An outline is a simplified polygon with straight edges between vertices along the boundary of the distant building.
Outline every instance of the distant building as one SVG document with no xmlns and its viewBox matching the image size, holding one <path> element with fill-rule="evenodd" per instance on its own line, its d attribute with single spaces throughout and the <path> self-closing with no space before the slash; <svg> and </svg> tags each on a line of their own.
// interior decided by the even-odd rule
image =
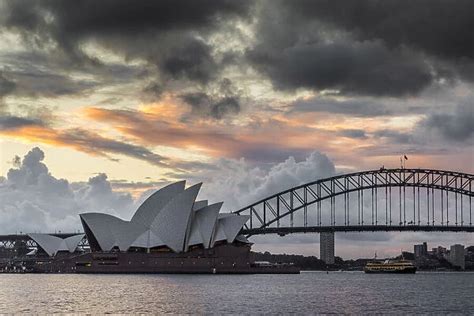
<svg viewBox="0 0 474 316">
<path fill-rule="evenodd" d="M 449 261 L 453 266 L 460 267 L 463 271 L 465 268 L 465 260 L 464 245 L 457 244 L 450 246 Z"/>
<path fill-rule="evenodd" d="M 442 258 L 446 259 L 447 257 L 447 252 L 448 252 L 446 248 L 441 246 L 436 247 L 438 248 L 433 248 L 432 250 L 432 254 L 436 256 L 436 257 L 440 259 Z"/>
<path fill-rule="evenodd" d="M 414 252 L 415 258 L 420 258 L 425 256 L 428 254 L 428 250 L 427 243 L 425 242 L 422 243 L 424 244 L 414 245 Z"/>
<path fill-rule="evenodd" d="M 406 260 L 415 260 L 414 253 L 409 252 L 405 251 L 402 251 L 401 253 L 401 257 L 399 258 Z"/>
<path fill-rule="evenodd" d="M 335 236 L 334 232 L 322 232 L 324 233 L 320 233 L 320 254 L 321 260 L 322 260 L 327 264 L 334 264 L 335 262 Z"/>
</svg>

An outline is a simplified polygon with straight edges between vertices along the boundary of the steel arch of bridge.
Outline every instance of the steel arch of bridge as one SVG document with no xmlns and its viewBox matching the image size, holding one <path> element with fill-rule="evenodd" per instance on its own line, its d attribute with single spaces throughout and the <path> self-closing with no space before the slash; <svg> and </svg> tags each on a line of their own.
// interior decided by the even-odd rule
<svg viewBox="0 0 474 316">
<path fill-rule="evenodd" d="M 276 233 L 282 235 L 293 233 L 336 231 L 430 231 L 474 232 L 472 221 L 472 204 L 474 175 L 458 172 L 427 169 L 381 169 L 334 176 L 298 186 L 273 195 L 234 212 L 241 215 L 250 215 L 250 218 L 241 233 L 249 235 Z M 303 214 L 303 225 L 294 225 L 294 214 L 300 210 Z M 364 204 L 364 194 L 367 190 L 370 198 L 369 215 Z M 330 201 L 329 212 L 323 212 L 322 201 Z M 342 199 L 343 210 L 336 209 L 336 198 Z M 398 196 L 398 205 L 393 206 L 392 197 L 393 190 Z M 308 214 L 316 217 L 316 223 L 309 224 Z M 413 198 L 407 204 L 407 193 Z M 385 197 L 380 205 L 379 196 Z M 323 218 L 330 223 L 323 225 Z M 289 218 L 289 224 L 281 223 Z M 310 210 L 313 205 L 316 205 L 316 210 Z M 356 201 L 354 195 L 358 195 Z"/>
</svg>

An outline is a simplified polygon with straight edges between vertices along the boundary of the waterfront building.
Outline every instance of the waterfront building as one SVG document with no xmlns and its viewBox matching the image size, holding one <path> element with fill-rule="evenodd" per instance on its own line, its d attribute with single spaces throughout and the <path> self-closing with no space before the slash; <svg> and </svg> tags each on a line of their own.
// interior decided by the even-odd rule
<svg viewBox="0 0 474 316">
<path fill-rule="evenodd" d="M 436 247 L 438 248 L 433 248 L 431 253 L 440 259 L 442 258 L 446 259 L 447 257 L 447 252 L 448 252 L 446 248 L 441 246 Z"/>
<path fill-rule="evenodd" d="M 457 244 L 450 246 L 449 261 L 452 265 L 461 268 L 463 271 L 465 268 L 465 256 L 464 245 Z"/>
<path fill-rule="evenodd" d="M 233 243 L 242 227 L 249 217 L 232 214 L 219 214 L 223 202 L 208 205 L 208 201 L 195 201 L 201 187 L 200 183 L 185 189 L 185 181 L 180 181 L 167 186 L 151 195 L 137 210 L 129 222 L 111 215 L 99 213 L 91 213 L 79 214 L 92 251 L 115 251 L 145 250 L 149 252 L 153 250 L 169 250 L 176 253 L 187 252 L 191 247 L 199 245 L 206 249 L 212 248 L 215 244 L 225 240 L 228 244 Z M 244 236 L 240 236 L 239 240 L 245 240 Z"/>
<path fill-rule="evenodd" d="M 99 251 L 106 252 L 112 251 L 127 252 L 131 251 L 135 252 L 166 251 L 177 253 L 187 252 L 192 247 L 199 246 L 205 249 L 211 248 L 220 243 L 225 242 L 231 245 L 235 240 L 245 243 L 249 243 L 244 236 L 238 236 L 239 232 L 249 217 L 226 213 L 219 213 L 223 203 L 210 204 L 206 201 L 195 201 L 201 187 L 200 183 L 185 189 L 185 181 L 181 181 L 169 185 L 157 191 L 142 203 L 129 221 L 118 218 L 112 215 L 101 213 L 91 213 L 79 214 L 91 251 L 95 252 Z M 85 234 L 80 234 L 64 239 L 55 236 L 44 234 L 28 234 L 49 256 L 53 256 L 62 251 L 74 252 Z"/>
<path fill-rule="evenodd" d="M 129 220 L 124 220 L 109 214 L 97 213 L 80 214 L 81 222 L 91 251 L 75 251 L 85 234 L 79 234 L 63 239 L 55 236 L 43 234 L 29 234 L 38 246 L 39 254 L 31 256 L 23 270 L 38 273 L 209 273 L 243 274 L 248 273 L 299 273 L 299 269 L 291 264 L 261 264 L 250 259 L 251 243 L 240 232 L 250 216 L 227 213 L 220 213 L 222 203 L 209 204 L 206 200 L 196 200 L 202 183 L 185 188 L 185 182 L 181 181 L 167 186 L 155 192 L 139 206 L 137 210 Z"/>
<path fill-rule="evenodd" d="M 321 260 L 322 260 L 327 264 L 334 264 L 335 262 L 335 236 L 334 232 L 324 232 L 320 233 L 320 254 Z"/>
<path fill-rule="evenodd" d="M 423 242 L 423 244 L 414 245 L 414 252 L 415 258 L 418 258 L 426 256 L 428 254 L 428 250 L 427 243 L 425 242 Z"/>
</svg>

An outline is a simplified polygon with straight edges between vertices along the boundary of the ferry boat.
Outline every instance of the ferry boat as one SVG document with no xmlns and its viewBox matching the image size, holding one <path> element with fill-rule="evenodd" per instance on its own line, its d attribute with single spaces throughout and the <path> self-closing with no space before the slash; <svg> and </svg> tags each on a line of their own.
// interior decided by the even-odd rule
<svg viewBox="0 0 474 316">
<path fill-rule="evenodd" d="M 410 274 L 414 274 L 417 268 L 413 264 L 413 263 L 407 260 L 401 259 L 403 260 L 386 260 L 382 262 L 375 262 L 377 261 L 367 263 L 364 269 L 364 273 L 387 273 Z"/>
</svg>

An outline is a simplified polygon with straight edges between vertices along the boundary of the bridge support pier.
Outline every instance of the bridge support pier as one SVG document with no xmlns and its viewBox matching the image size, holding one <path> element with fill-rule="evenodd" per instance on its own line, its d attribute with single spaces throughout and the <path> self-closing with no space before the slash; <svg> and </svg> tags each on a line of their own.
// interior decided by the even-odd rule
<svg viewBox="0 0 474 316">
<path fill-rule="evenodd" d="M 334 264 L 335 262 L 335 233 L 333 232 L 321 232 L 320 235 L 320 259 L 324 261 L 325 261 L 326 264 Z"/>
</svg>

